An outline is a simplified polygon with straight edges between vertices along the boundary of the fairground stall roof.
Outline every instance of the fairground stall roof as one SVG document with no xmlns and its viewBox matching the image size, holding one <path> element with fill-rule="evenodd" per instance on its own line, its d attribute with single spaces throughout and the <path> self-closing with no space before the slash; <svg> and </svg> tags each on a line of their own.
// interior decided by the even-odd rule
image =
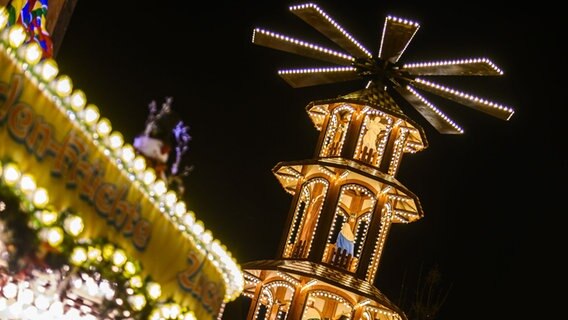
<svg viewBox="0 0 568 320">
<path fill-rule="evenodd" d="M 122 306 L 129 318 L 144 310 L 152 318 L 216 319 L 220 316 L 226 303 L 237 298 L 242 291 L 244 282 L 241 268 L 224 245 L 220 243 L 187 206 L 154 172 L 123 137 L 86 97 L 84 92 L 73 87 L 71 78 L 58 72 L 57 62 L 42 55 L 42 48 L 37 42 L 28 40 L 25 28 L 19 24 L 9 24 L 8 10 L 0 5 L 0 189 L 18 199 L 22 211 L 30 214 L 28 224 L 49 252 L 55 251 L 66 258 L 65 271 L 90 270 L 91 279 L 86 276 L 71 285 L 75 295 L 68 292 L 66 299 L 76 300 L 90 293 L 103 305 L 105 299 Z M 18 311 L 39 315 L 49 312 L 69 313 L 71 308 L 63 298 L 57 301 L 53 296 L 61 296 L 61 292 L 53 292 L 51 297 L 46 297 L 46 288 L 34 293 L 33 278 L 20 281 L 15 276 L 0 272 L 3 277 L 0 283 L 0 313 L 14 314 Z M 94 305 L 88 305 L 89 312 L 75 307 L 76 319 L 94 319 L 96 314 Z"/>
</svg>

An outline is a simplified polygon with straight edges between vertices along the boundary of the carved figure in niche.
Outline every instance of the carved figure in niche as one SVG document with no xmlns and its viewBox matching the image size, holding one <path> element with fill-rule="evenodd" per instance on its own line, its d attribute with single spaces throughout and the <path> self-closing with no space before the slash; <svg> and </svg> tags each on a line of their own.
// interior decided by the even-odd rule
<svg viewBox="0 0 568 320">
<path fill-rule="evenodd" d="M 338 250 L 345 249 L 346 253 L 353 256 L 354 252 L 354 236 L 351 225 L 348 221 L 345 221 L 342 226 L 342 228 L 337 237 L 336 246 Z M 350 218 L 351 221 L 354 221 L 354 218 Z"/>
<path fill-rule="evenodd" d="M 332 156 L 335 155 L 339 155 L 341 146 L 342 140 L 348 128 L 350 118 L 348 114 L 339 114 L 335 117 L 337 117 L 337 124 L 329 149 L 328 155 Z"/>
<path fill-rule="evenodd" d="M 373 118 L 368 122 L 367 126 L 367 130 L 363 137 L 363 150 L 367 149 L 368 150 L 372 150 L 376 153 L 379 142 L 383 136 L 386 131 L 387 127 L 385 124 L 381 123 L 381 118 L 377 116 Z"/>
</svg>

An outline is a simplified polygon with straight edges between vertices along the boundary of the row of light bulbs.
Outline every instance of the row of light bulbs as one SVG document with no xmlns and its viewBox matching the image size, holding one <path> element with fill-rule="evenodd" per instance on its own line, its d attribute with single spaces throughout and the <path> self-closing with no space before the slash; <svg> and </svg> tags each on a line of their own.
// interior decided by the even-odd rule
<svg viewBox="0 0 568 320">
<path fill-rule="evenodd" d="M 49 202 L 49 194 L 45 189 L 37 187 L 33 176 L 21 172 L 16 164 L 10 162 L 3 165 L 0 161 L 0 182 L 19 191 L 35 208 L 35 217 L 41 224 L 43 228 L 39 231 L 39 238 L 46 242 L 53 247 L 58 247 L 64 240 L 64 231 L 75 239 L 75 245 L 71 250 L 70 263 L 77 266 L 105 260 L 112 262 L 112 272 L 122 272 L 128 279 L 128 302 L 135 312 L 143 309 L 147 303 L 146 296 L 156 302 L 162 295 L 161 286 L 156 282 L 143 280 L 136 265 L 129 260 L 125 251 L 109 243 L 102 246 L 92 245 L 84 245 L 86 239 L 77 239 L 85 226 L 80 216 L 68 215 L 63 222 L 63 228 L 55 225 L 59 214 L 53 210 L 47 209 Z M 18 300 L 11 299 L 17 296 L 13 288 L 16 284 L 7 283 L 1 290 L 5 299 L 5 308 L 12 308 L 7 311 L 12 314 L 27 303 L 29 296 L 33 297 L 33 292 L 27 290 Z M 187 315 L 187 319 L 194 319 L 192 311 L 181 312 L 182 307 L 175 303 L 157 304 L 152 313 L 161 316 L 155 319 L 164 319 L 162 315 L 177 315 L 173 319 L 177 319 L 179 315 Z M 94 281 L 75 282 L 76 289 L 82 286 L 92 295 L 102 294 L 108 297 L 107 290 L 99 286 L 94 287 Z M 26 314 L 37 315 L 38 310 L 45 310 L 36 304 L 18 316 L 28 319 Z M 132 290 L 144 287 L 145 294 Z M 0 297 L 0 313 L 3 309 L 2 297 Z M 91 318 L 82 317 L 86 320 Z M 46 316 L 51 313 L 45 313 Z"/>
</svg>

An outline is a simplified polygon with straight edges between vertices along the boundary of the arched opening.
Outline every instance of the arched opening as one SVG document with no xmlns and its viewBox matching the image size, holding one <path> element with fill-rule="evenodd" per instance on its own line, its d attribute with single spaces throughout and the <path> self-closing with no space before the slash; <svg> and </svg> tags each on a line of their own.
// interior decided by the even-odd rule
<svg viewBox="0 0 568 320">
<path fill-rule="evenodd" d="M 350 105 L 343 105 L 334 109 L 331 114 L 320 152 L 320 157 L 333 157 L 340 156 L 347 134 L 354 110 Z"/>
<path fill-rule="evenodd" d="M 307 295 L 302 314 L 301 320 L 321 320 L 328 319 L 332 320 L 343 319 L 352 319 L 353 307 L 344 297 L 332 292 L 324 290 L 313 290 Z"/>
<path fill-rule="evenodd" d="M 301 190 L 288 235 L 284 253 L 284 257 L 297 258 L 305 258 L 308 256 L 319 218 L 327 192 L 329 185 L 328 181 L 322 178 L 314 178 L 305 183 Z"/>
<path fill-rule="evenodd" d="M 374 195 L 369 189 L 357 184 L 348 184 L 341 187 L 340 194 L 331 227 L 328 234 L 327 241 L 322 261 L 354 273 L 357 268 L 358 264 L 369 229 L 371 216 L 375 206 L 376 202 Z"/>
</svg>

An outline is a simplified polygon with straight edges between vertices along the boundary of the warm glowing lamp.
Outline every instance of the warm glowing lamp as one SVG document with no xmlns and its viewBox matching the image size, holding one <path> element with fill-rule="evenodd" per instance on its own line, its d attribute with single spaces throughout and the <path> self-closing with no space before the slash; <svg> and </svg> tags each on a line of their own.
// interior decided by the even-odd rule
<svg viewBox="0 0 568 320">
<path fill-rule="evenodd" d="M 111 121 L 106 118 L 101 118 L 97 124 L 96 129 L 96 130 L 99 135 L 103 137 L 107 136 L 112 130 L 112 127 L 110 122 Z"/>
<path fill-rule="evenodd" d="M 62 243 L 64 238 L 63 230 L 61 228 L 57 227 L 53 227 L 48 230 L 47 235 L 47 241 L 52 247 L 56 247 Z"/>
<path fill-rule="evenodd" d="M 64 227 L 65 231 L 74 237 L 76 237 L 82 232 L 84 228 L 84 224 L 82 219 L 78 216 L 68 216 L 64 221 Z"/>
<path fill-rule="evenodd" d="M 23 57 L 25 62 L 32 66 L 37 64 L 41 59 L 43 54 L 43 51 L 41 47 L 36 41 L 30 43 L 25 47 Z"/>
<path fill-rule="evenodd" d="M 19 169 L 16 165 L 12 163 L 9 163 L 4 166 L 3 173 L 3 177 L 6 184 L 10 186 L 14 185 L 19 181 L 21 174 L 20 170 Z"/>
<path fill-rule="evenodd" d="M 87 124 L 91 125 L 95 123 L 96 123 L 100 116 L 99 110 L 98 110 L 97 106 L 93 104 L 90 104 L 85 108 L 84 113 L 84 120 Z"/>
<path fill-rule="evenodd" d="M 27 174 L 23 174 L 21 177 L 19 182 L 20 188 L 24 193 L 26 193 L 34 191 L 37 187 L 34 179 L 31 175 Z"/>
<path fill-rule="evenodd" d="M 112 261 L 115 266 L 119 267 L 123 266 L 126 262 L 127 260 L 126 253 L 121 249 L 116 249 L 113 254 L 112 257 Z"/>
<path fill-rule="evenodd" d="M 114 132 L 110 134 L 109 139 L 109 144 L 110 148 L 114 150 L 118 149 L 123 146 L 124 140 L 123 135 L 119 132 L 118 131 L 114 131 Z"/>
<path fill-rule="evenodd" d="M 158 299 L 161 295 L 161 287 L 158 283 L 154 282 L 149 282 L 146 286 L 146 290 L 149 297 L 154 300 Z"/>
<path fill-rule="evenodd" d="M 77 112 L 80 111 L 85 107 L 86 103 L 86 97 L 85 93 L 81 90 L 77 89 L 79 90 L 76 90 L 71 94 L 69 102 L 72 109 Z"/>
<path fill-rule="evenodd" d="M 16 24 L 9 29 L 8 38 L 8 42 L 11 47 L 16 48 L 22 45 L 25 41 L 27 36 L 25 28 L 21 25 L 20 24 Z"/>
<path fill-rule="evenodd" d="M 71 263 L 77 266 L 78 266 L 85 262 L 88 258 L 86 249 L 82 247 L 75 247 L 72 252 L 70 258 Z"/>
<path fill-rule="evenodd" d="M 33 194 L 32 199 L 32 203 L 38 208 L 43 208 L 49 201 L 49 197 L 46 189 L 42 188 L 37 188 Z"/>
</svg>

